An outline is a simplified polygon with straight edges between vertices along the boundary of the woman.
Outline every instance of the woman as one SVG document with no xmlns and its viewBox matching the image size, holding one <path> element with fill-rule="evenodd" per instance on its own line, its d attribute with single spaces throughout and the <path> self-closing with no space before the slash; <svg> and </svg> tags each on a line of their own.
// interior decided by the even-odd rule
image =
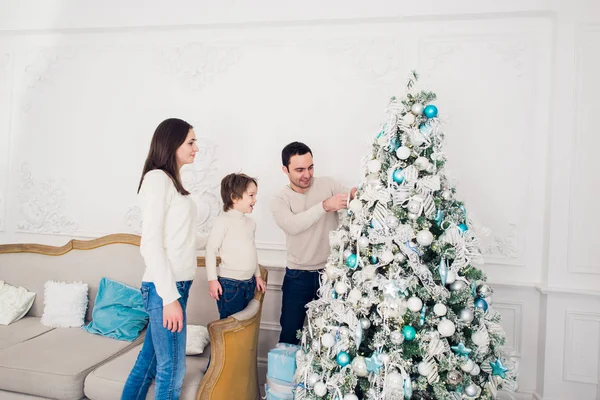
<svg viewBox="0 0 600 400">
<path fill-rule="evenodd" d="M 150 383 L 155 379 L 155 398 L 162 400 L 179 399 L 185 371 L 186 323 L 185 310 L 189 292 L 196 269 L 196 209 L 193 201 L 181 183 L 180 170 L 184 164 L 192 164 L 198 150 L 195 133 L 192 126 L 183 120 L 172 118 L 162 122 L 154 133 L 138 189 L 138 196 L 141 206 L 143 223 L 140 250 L 145 262 L 146 267 L 142 280 L 141 292 L 149 318 L 149 322 L 144 343 L 122 393 L 122 400 L 145 400 Z"/>
</svg>

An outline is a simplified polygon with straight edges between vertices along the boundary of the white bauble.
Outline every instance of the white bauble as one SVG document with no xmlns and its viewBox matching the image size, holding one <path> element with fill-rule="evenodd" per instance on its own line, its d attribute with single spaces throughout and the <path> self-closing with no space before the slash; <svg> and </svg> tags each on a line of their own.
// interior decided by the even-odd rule
<svg viewBox="0 0 600 400">
<path fill-rule="evenodd" d="M 398 227 L 399 223 L 399 222 L 398 218 L 394 215 L 390 215 L 385 219 L 385 223 L 389 228 L 394 229 Z"/>
<path fill-rule="evenodd" d="M 387 250 L 383 252 L 379 258 L 382 263 L 386 264 L 392 262 L 394 259 L 394 255 L 391 250 Z"/>
<path fill-rule="evenodd" d="M 453 322 L 447 319 L 445 319 L 439 322 L 437 329 L 438 331 L 442 337 L 447 337 L 452 336 L 455 332 L 456 328 Z"/>
<path fill-rule="evenodd" d="M 405 160 L 409 158 L 411 154 L 411 149 L 405 146 L 400 146 L 396 151 L 396 156 L 401 160 Z"/>
<path fill-rule="evenodd" d="M 315 319 L 314 324 L 317 328 L 321 329 L 324 328 L 325 324 L 325 319 L 322 317 L 324 316 L 320 316 L 316 318 Z"/>
<path fill-rule="evenodd" d="M 394 331 L 390 333 L 390 341 L 394 344 L 398 345 L 403 343 L 404 341 L 404 336 L 402 332 L 400 331 Z"/>
<path fill-rule="evenodd" d="M 430 246 L 433 241 L 433 234 L 428 230 L 422 230 L 417 233 L 416 238 L 418 243 L 423 246 Z"/>
<path fill-rule="evenodd" d="M 343 400 L 359 400 L 359 398 L 353 393 L 349 393 L 345 395 L 344 394 Z"/>
<path fill-rule="evenodd" d="M 474 397 L 478 395 L 479 391 L 478 387 L 474 384 L 469 384 L 469 385 L 465 387 L 465 394 L 470 397 Z"/>
<path fill-rule="evenodd" d="M 371 323 L 369 319 L 367 318 L 361 318 L 360 320 L 360 324 L 363 330 L 364 329 L 369 329 L 371 325 Z"/>
<path fill-rule="evenodd" d="M 341 231 L 331 231 L 329 235 L 329 241 L 330 247 L 337 247 L 341 245 L 342 243 Z"/>
<path fill-rule="evenodd" d="M 410 141 L 413 146 L 418 147 L 422 145 L 425 141 L 425 139 L 421 132 L 420 132 L 416 130 L 414 131 L 413 131 L 410 137 Z"/>
<path fill-rule="evenodd" d="M 356 288 L 352 288 L 349 293 L 347 299 L 349 302 L 354 304 L 358 302 L 362 297 L 361 291 Z"/>
<path fill-rule="evenodd" d="M 476 331 L 471 335 L 471 339 L 475 345 L 480 346 L 485 346 L 487 343 L 487 338 L 488 340 L 486 333 L 480 331 Z"/>
<path fill-rule="evenodd" d="M 443 304 L 441 303 L 437 303 L 434 307 L 433 309 L 434 313 L 438 316 L 442 316 L 446 315 L 447 311 L 447 307 Z"/>
<path fill-rule="evenodd" d="M 389 363 L 390 359 L 390 356 L 388 354 L 384 353 L 380 353 L 378 357 L 381 362 L 385 365 L 385 364 Z"/>
<path fill-rule="evenodd" d="M 432 372 L 433 368 L 433 367 L 430 363 L 424 362 L 420 362 L 418 365 L 418 373 L 423 376 L 427 376 Z"/>
<path fill-rule="evenodd" d="M 370 243 L 368 238 L 364 236 L 361 236 L 358 240 L 358 244 L 359 248 L 364 249 L 368 248 Z"/>
<path fill-rule="evenodd" d="M 411 113 L 407 113 L 403 118 L 403 123 L 406 125 L 412 125 L 415 121 L 416 120 L 415 115 Z"/>
<path fill-rule="evenodd" d="M 424 107 L 422 104 L 418 103 L 414 103 L 411 107 L 411 113 L 413 113 L 415 115 L 421 115 L 423 112 Z"/>
<path fill-rule="evenodd" d="M 401 252 L 398 252 L 395 256 L 395 260 L 400 263 L 403 263 L 407 259 L 405 255 Z"/>
<path fill-rule="evenodd" d="M 348 337 L 350 334 L 350 329 L 348 327 L 344 326 L 339 329 L 340 335 L 342 337 Z"/>
<path fill-rule="evenodd" d="M 421 309 L 423 305 L 423 303 L 421 299 L 417 297 L 410 297 L 407 302 L 407 306 L 411 311 L 415 312 L 419 312 Z"/>
<path fill-rule="evenodd" d="M 351 364 L 351 369 L 355 372 L 357 376 L 362 377 L 366 377 L 368 374 L 367 366 L 364 357 L 360 356 L 356 356 L 353 360 Z"/>
<path fill-rule="evenodd" d="M 421 157 L 423 156 L 419 157 L 415 160 L 414 165 L 417 169 L 421 170 L 425 170 L 429 167 L 430 163 L 428 159 L 425 157 Z"/>
<path fill-rule="evenodd" d="M 488 296 L 484 298 L 484 299 L 488 305 L 488 306 L 492 305 L 493 301 L 493 296 L 489 295 Z"/>
<path fill-rule="evenodd" d="M 417 220 L 419 216 L 419 215 L 415 213 L 409 212 L 408 214 L 408 218 L 412 220 Z"/>
<path fill-rule="evenodd" d="M 308 378 L 308 383 L 310 386 L 314 386 L 316 383 L 320 381 L 320 377 L 318 374 L 314 373 L 312 373 Z"/>
<path fill-rule="evenodd" d="M 325 268 L 325 273 L 329 279 L 333 280 L 337 275 L 337 268 L 336 268 L 332 266 L 329 266 Z"/>
<path fill-rule="evenodd" d="M 322 382 L 317 382 L 314 386 L 313 391 L 314 389 L 314 392 L 317 396 L 322 397 L 326 395 L 327 391 L 326 385 Z"/>
<path fill-rule="evenodd" d="M 343 282 L 342 281 L 338 281 L 334 286 L 335 291 L 339 294 L 345 294 L 348 288 L 347 285 Z"/>
<path fill-rule="evenodd" d="M 403 388 L 404 381 L 402 375 L 395 371 L 391 371 L 393 372 L 388 373 L 385 378 L 385 387 L 391 391 L 399 390 Z"/>
<path fill-rule="evenodd" d="M 352 254 L 353 254 L 352 250 L 348 249 L 347 249 L 343 252 L 343 256 L 345 260 L 346 259 Z"/>
<path fill-rule="evenodd" d="M 362 208 L 362 204 L 360 200 L 356 199 L 354 199 L 350 201 L 349 206 L 349 210 L 356 214 L 356 213 L 360 212 Z"/>
<path fill-rule="evenodd" d="M 479 374 L 481 371 L 479 365 L 475 364 L 473 369 L 470 371 L 470 375 L 475 376 L 479 375 Z"/>
<path fill-rule="evenodd" d="M 380 178 L 378 174 L 372 174 L 374 173 L 367 175 L 367 183 L 372 186 L 375 186 L 379 184 L 380 182 Z"/>
<path fill-rule="evenodd" d="M 326 348 L 330 348 L 334 346 L 335 342 L 335 340 L 334 336 L 330 333 L 326 333 L 322 335 L 321 340 L 322 345 Z"/>
<path fill-rule="evenodd" d="M 449 190 L 444 190 L 442 193 L 442 198 L 445 200 L 450 200 L 452 197 L 452 192 Z"/>
<path fill-rule="evenodd" d="M 447 285 L 454 283 L 456 280 L 456 273 L 450 270 L 449 270 L 447 275 L 446 282 Z"/>
<path fill-rule="evenodd" d="M 465 362 L 465 363 L 461 365 L 461 369 L 465 372 L 470 373 L 473 369 L 475 365 L 475 363 L 471 360 L 470 359 Z"/>
<path fill-rule="evenodd" d="M 381 162 L 378 160 L 370 160 L 367 164 L 367 168 L 370 173 L 376 173 L 380 171 L 381 167 Z"/>
</svg>

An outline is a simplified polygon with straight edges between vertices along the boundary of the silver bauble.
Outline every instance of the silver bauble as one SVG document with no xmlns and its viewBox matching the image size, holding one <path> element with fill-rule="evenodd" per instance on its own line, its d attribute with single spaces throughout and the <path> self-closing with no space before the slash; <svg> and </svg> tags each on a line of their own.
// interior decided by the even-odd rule
<svg viewBox="0 0 600 400">
<path fill-rule="evenodd" d="M 353 360 L 351 364 L 351 369 L 355 372 L 357 376 L 362 377 L 366 377 L 368 374 L 367 366 L 364 357 L 360 356 L 356 356 Z"/>
<path fill-rule="evenodd" d="M 453 291 L 458 291 L 463 289 L 467 287 L 466 283 L 464 281 L 460 280 L 456 280 L 450 285 L 450 289 Z"/>
<path fill-rule="evenodd" d="M 390 341 L 394 344 L 398 345 L 403 343 L 404 341 L 404 336 L 402 332 L 400 331 L 394 331 L 390 333 Z"/>
<path fill-rule="evenodd" d="M 463 309 L 460 311 L 459 318 L 461 321 L 468 323 L 472 322 L 474 318 L 474 314 L 473 310 L 469 309 Z"/>
<path fill-rule="evenodd" d="M 479 284 L 477 288 L 477 292 L 480 297 L 485 298 L 492 295 L 494 291 L 493 290 L 491 287 L 486 284 Z"/>
<path fill-rule="evenodd" d="M 449 371 L 447 375 L 447 380 L 449 384 L 453 385 L 457 385 L 461 382 L 462 382 L 463 377 L 461 373 L 457 371 Z"/>
<path fill-rule="evenodd" d="M 370 320 L 367 318 L 361 318 L 360 321 L 361 327 L 364 329 L 369 329 L 371 325 L 371 324 Z"/>
</svg>

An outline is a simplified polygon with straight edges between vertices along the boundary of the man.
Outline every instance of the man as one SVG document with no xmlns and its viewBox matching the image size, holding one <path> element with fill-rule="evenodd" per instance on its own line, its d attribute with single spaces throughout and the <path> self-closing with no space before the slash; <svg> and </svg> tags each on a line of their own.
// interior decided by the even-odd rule
<svg viewBox="0 0 600 400">
<path fill-rule="evenodd" d="M 313 177 L 314 169 L 312 152 L 308 146 L 299 142 L 292 142 L 282 149 L 282 169 L 289 179 L 289 184 L 271 201 L 271 211 L 277 224 L 286 233 L 287 265 L 282 290 L 282 310 L 280 320 L 282 329 L 279 340 L 283 343 L 296 344 L 300 341 L 296 337 L 296 331 L 302 329 L 306 314 L 305 307 L 307 303 L 315 299 L 319 285 L 319 273 L 325 266 L 329 253 L 329 245 L 328 236 L 330 231 L 338 227 L 338 218 L 337 211 L 347 207 L 348 193 L 339 183 L 328 177 Z M 354 187 L 351 192 L 351 197 L 357 191 Z"/>
</svg>

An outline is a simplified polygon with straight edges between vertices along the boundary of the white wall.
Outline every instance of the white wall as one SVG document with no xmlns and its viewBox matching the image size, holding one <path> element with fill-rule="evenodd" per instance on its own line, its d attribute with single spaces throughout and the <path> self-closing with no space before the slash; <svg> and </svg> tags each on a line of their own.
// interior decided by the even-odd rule
<svg viewBox="0 0 600 400">
<path fill-rule="evenodd" d="M 510 346 L 521 357 L 521 397 L 544 399 L 600 399 L 598 387 L 600 343 L 600 256 L 597 203 L 600 187 L 594 157 L 600 142 L 594 124 L 600 86 L 600 4 L 597 0 L 547 1 L 538 0 L 506 1 L 477 0 L 412 2 L 404 1 L 227 1 L 145 2 L 0 1 L 0 243 L 29 242 L 62 244 L 72 237 L 85 238 L 118 232 L 139 232 L 140 221 L 134 193 L 153 129 L 164 117 L 179 116 L 195 125 L 202 153 L 184 176 L 197 201 L 205 232 L 218 211 L 218 182 L 225 173 L 241 170 L 259 178 L 259 201 L 255 214 L 260 261 L 271 270 L 260 341 L 261 368 L 268 350 L 277 341 L 282 268 L 285 264 L 284 237 L 268 213 L 268 199 L 286 182 L 279 170 L 279 149 L 292 139 L 305 141 L 314 149 L 317 175 L 332 175 L 350 185 L 357 180 L 360 161 L 392 95 L 401 95 L 408 73 L 413 68 L 421 72 L 421 87 L 438 92 L 441 115 L 446 121 L 449 168 L 459 182 L 459 195 L 493 234 L 484 239 L 489 279 L 496 289 L 494 306 L 502 312 Z"/>
</svg>

